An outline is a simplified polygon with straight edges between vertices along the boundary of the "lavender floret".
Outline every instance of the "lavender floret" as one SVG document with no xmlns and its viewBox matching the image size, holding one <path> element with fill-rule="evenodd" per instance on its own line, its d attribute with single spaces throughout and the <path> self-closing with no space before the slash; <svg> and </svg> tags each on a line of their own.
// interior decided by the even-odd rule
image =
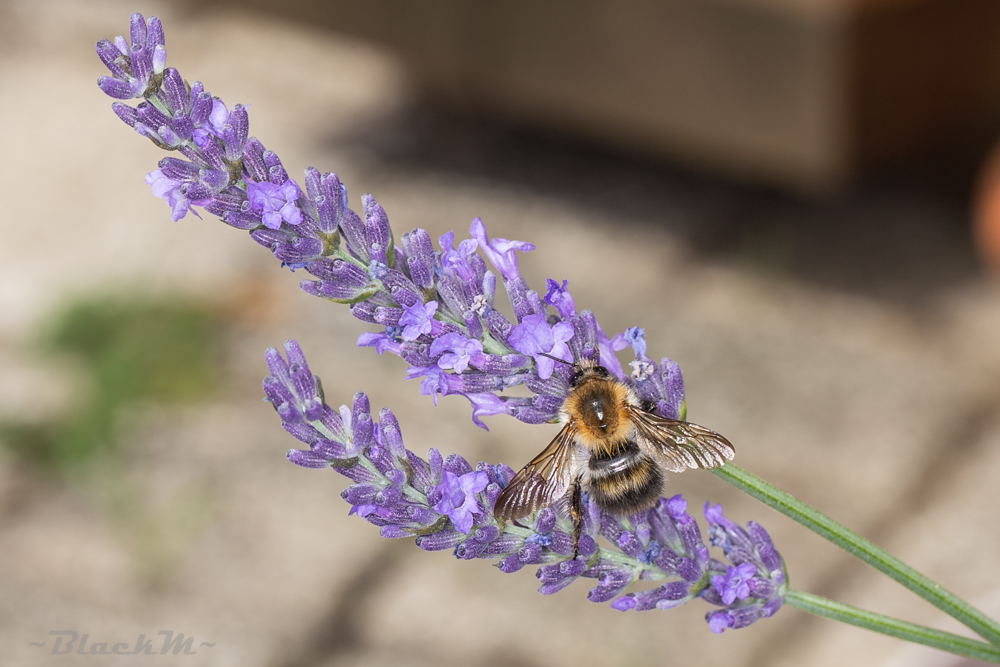
<svg viewBox="0 0 1000 667">
<path fill-rule="evenodd" d="M 163 30 L 158 18 L 152 16 L 148 23 L 140 13 L 133 13 L 130 20 L 130 44 L 120 35 L 113 44 L 107 40 L 100 40 L 95 46 L 98 56 L 108 68 L 111 75 L 99 77 L 98 85 L 107 95 L 120 99 L 130 99 L 156 93 L 162 80 L 165 61 L 165 51 Z"/>
</svg>

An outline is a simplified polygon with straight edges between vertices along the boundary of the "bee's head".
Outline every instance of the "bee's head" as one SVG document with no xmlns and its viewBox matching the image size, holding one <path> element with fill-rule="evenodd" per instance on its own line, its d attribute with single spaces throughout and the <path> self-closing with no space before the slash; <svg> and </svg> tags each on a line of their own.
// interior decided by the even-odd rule
<svg viewBox="0 0 1000 667">
<path fill-rule="evenodd" d="M 570 383 L 570 387 L 576 387 L 582 383 L 586 378 L 607 378 L 610 374 L 608 370 L 604 367 L 591 360 L 581 360 L 575 366 L 575 370 L 571 378 Z"/>
<path fill-rule="evenodd" d="M 573 367 L 573 373 L 570 380 L 570 387 L 576 387 L 587 378 L 607 378 L 610 374 L 608 370 L 591 359 L 580 359 L 573 363 L 568 362 L 562 359 L 546 353 L 541 353 L 541 355 L 563 364 Z"/>
</svg>

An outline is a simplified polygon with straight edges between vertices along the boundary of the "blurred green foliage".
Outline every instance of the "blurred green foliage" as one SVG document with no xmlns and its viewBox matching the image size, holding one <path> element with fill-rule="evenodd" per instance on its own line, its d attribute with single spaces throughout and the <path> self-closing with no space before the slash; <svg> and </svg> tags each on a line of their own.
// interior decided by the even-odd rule
<svg viewBox="0 0 1000 667">
<path fill-rule="evenodd" d="M 68 471 L 86 464 L 98 456 L 116 451 L 115 427 L 127 409 L 141 402 L 167 404 L 190 403 L 206 398 L 217 385 L 218 359 L 223 323 L 209 308 L 201 304 L 176 298 L 108 297 L 82 300 L 69 304 L 55 316 L 39 338 L 40 350 L 43 354 L 74 357 L 82 365 L 88 378 L 88 389 L 69 413 L 49 423 L 0 423 L 0 440 L 25 460 L 54 471 Z"/>
</svg>

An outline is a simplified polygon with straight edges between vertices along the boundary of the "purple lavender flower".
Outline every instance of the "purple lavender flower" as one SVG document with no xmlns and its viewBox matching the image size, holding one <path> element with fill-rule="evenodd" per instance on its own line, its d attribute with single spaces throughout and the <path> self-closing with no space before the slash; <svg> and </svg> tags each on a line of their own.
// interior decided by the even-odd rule
<svg viewBox="0 0 1000 667">
<path fill-rule="evenodd" d="M 166 59 L 163 30 L 158 18 L 152 16 L 148 23 L 140 13 L 133 13 L 130 22 L 130 45 L 123 36 L 118 36 L 113 43 L 105 39 L 100 40 L 95 46 L 98 55 L 112 75 L 99 77 L 98 86 L 107 94 L 118 99 L 129 99 L 143 96 L 151 92 L 158 84 L 163 72 Z"/>
<path fill-rule="evenodd" d="M 193 132 L 193 139 L 196 145 L 200 147 L 205 145 L 208 141 L 211 135 L 222 140 L 223 136 L 224 128 L 230 122 L 230 113 L 225 104 L 220 100 L 216 98 L 211 101 L 210 110 L 207 115 L 206 121 Z"/>
<path fill-rule="evenodd" d="M 435 339 L 431 345 L 429 352 L 432 358 L 441 355 L 436 364 L 441 368 L 447 370 L 452 370 L 460 374 L 468 368 L 470 363 L 478 367 L 486 361 L 482 344 L 479 340 L 465 338 L 460 332 L 451 332 Z"/>
<path fill-rule="evenodd" d="M 546 284 L 547 290 L 544 300 L 545 303 L 554 307 L 562 318 L 568 320 L 573 318 L 576 314 L 575 307 L 575 303 L 567 288 L 568 280 L 563 280 L 561 285 L 556 281 L 551 279 L 547 279 Z"/>
<path fill-rule="evenodd" d="M 279 186 L 268 182 L 256 183 L 252 181 L 247 182 L 247 196 L 251 209 L 261 213 L 264 226 L 272 229 L 279 229 L 283 221 L 291 225 L 299 225 L 302 221 L 302 213 L 296 205 L 297 201 L 301 194 L 298 186 L 293 180 L 289 179 Z"/>
<path fill-rule="evenodd" d="M 512 241 L 500 238 L 489 239 L 486 232 L 485 226 L 480 218 L 476 218 L 470 228 L 470 232 L 483 250 L 492 264 L 499 270 L 504 279 L 509 281 L 520 280 L 520 276 L 515 251 L 527 252 L 535 249 L 534 244 L 518 241 Z"/>
<path fill-rule="evenodd" d="M 463 394 L 471 403 L 473 408 L 472 417 L 474 423 L 481 428 L 488 430 L 487 426 L 478 418 L 482 416 L 488 416 L 508 413 L 508 403 L 493 393 L 489 392 L 483 392 L 481 393 L 467 393 Z"/>
<path fill-rule="evenodd" d="M 471 281 L 475 275 L 475 268 L 470 264 L 470 259 L 479 244 L 476 239 L 466 239 L 459 243 L 458 249 L 453 248 L 454 238 L 454 232 L 450 231 L 439 238 L 441 271 L 455 275 L 460 281 Z"/>
<path fill-rule="evenodd" d="M 744 562 L 735 567 L 730 565 L 724 575 L 716 575 L 711 577 L 711 583 L 721 598 L 722 602 L 728 606 L 738 599 L 743 601 L 751 594 L 751 583 L 753 576 L 757 573 L 756 569 L 752 564 Z"/>
<path fill-rule="evenodd" d="M 549 325 L 544 314 L 527 315 L 510 333 L 508 340 L 512 347 L 519 352 L 533 357 L 536 363 L 539 378 L 545 380 L 551 377 L 555 363 L 548 355 L 554 356 L 569 363 L 573 363 L 573 357 L 566 343 L 574 336 L 573 326 L 567 322 L 558 322 L 554 325 Z"/>
<path fill-rule="evenodd" d="M 655 567 L 666 576 L 674 577 L 681 582 L 640 593 L 630 593 L 615 600 L 612 607 L 621 611 L 632 610 L 640 611 L 671 608 L 700 595 L 709 587 L 709 553 L 703 542 L 696 522 L 686 511 L 687 504 L 680 495 L 668 499 L 661 499 L 631 531 L 615 519 L 605 518 L 600 531 L 603 536 L 619 546 L 623 552 Z M 685 588 L 681 594 L 681 583 Z"/>
<path fill-rule="evenodd" d="M 465 534 L 469 534 L 473 521 L 473 515 L 482 513 L 474 495 L 483 491 L 490 482 L 485 472 L 470 472 L 459 476 L 447 470 L 443 470 L 441 482 L 436 488 L 442 499 L 432 506 L 434 510 L 448 517 L 457 530 Z"/>
<path fill-rule="evenodd" d="M 686 415 L 683 380 L 679 366 L 671 360 L 664 357 L 658 365 L 646 356 L 646 343 L 643 328 L 631 327 L 621 335 L 621 346 L 630 345 L 636 358 L 629 364 L 632 369 L 631 379 L 640 398 L 654 406 L 655 412 L 670 419 L 684 419 Z"/>
<path fill-rule="evenodd" d="M 600 326 L 595 321 L 596 329 L 596 340 L 600 364 L 619 379 L 625 380 L 625 376 L 620 363 L 615 353 L 628 347 L 628 343 L 624 341 L 622 334 L 618 334 L 609 339 Z"/>
<path fill-rule="evenodd" d="M 357 343 L 358 347 L 374 347 L 376 351 L 379 355 L 387 351 L 397 355 L 401 354 L 402 348 L 398 338 L 398 333 L 391 337 L 386 331 L 381 333 L 364 333 L 359 336 Z"/>
<path fill-rule="evenodd" d="M 413 366 L 406 371 L 406 379 L 411 379 L 422 378 L 418 389 L 422 395 L 431 396 L 435 406 L 437 403 L 437 396 L 440 395 L 444 396 L 450 393 L 449 389 L 448 374 L 443 370 L 436 366 L 421 367 Z"/>
<path fill-rule="evenodd" d="M 195 200 L 189 199 L 185 193 L 185 183 L 170 178 L 164 175 L 162 170 L 158 169 L 149 173 L 145 178 L 146 184 L 151 186 L 154 196 L 165 200 L 171 208 L 171 219 L 175 222 L 183 218 L 189 211 L 200 218 L 197 212 L 190 207 L 194 205 L 204 206 L 211 200 L 206 198 Z"/>
<path fill-rule="evenodd" d="M 721 506 L 705 503 L 704 514 L 709 524 L 710 544 L 722 549 L 729 566 L 713 559 L 710 568 L 717 573 L 711 577 L 711 586 L 701 595 L 705 600 L 725 608 L 707 613 L 706 620 L 713 632 L 741 628 L 774 614 L 781 606 L 787 583 L 783 562 L 767 532 L 757 522 L 748 522 L 745 529 L 730 521 L 723 515 Z"/>
<path fill-rule="evenodd" d="M 433 318 L 439 304 L 435 300 L 427 303 L 416 303 L 409 307 L 404 309 L 403 313 L 399 319 L 399 325 L 403 327 L 401 338 L 405 341 L 414 341 L 422 335 L 439 333 L 441 329 L 441 323 Z"/>
</svg>

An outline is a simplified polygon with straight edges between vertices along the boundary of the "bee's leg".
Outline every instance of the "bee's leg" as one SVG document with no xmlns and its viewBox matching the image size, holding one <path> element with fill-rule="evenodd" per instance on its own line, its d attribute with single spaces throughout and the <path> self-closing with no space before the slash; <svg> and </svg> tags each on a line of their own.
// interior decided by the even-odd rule
<svg viewBox="0 0 1000 667">
<path fill-rule="evenodd" d="M 579 545 L 582 529 L 583 508 L 582 505 L 582 489 L 578 478 L 574 482 L 572 492 L 572 498 L 570 506 L 570 515 L 573 525 L 573 544 L 574 548 L 573 555 L 574 561 L 579 554 Z"/>
</svg>

